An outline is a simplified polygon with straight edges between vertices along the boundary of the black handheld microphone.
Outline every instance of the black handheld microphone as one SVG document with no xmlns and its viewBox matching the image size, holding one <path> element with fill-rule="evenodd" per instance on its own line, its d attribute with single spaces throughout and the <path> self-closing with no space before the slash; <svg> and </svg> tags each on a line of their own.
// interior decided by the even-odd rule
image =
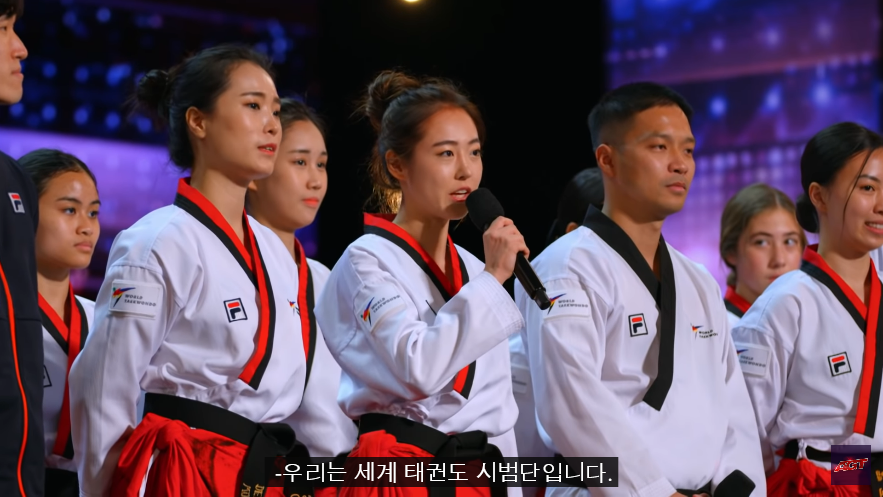
<svg viewBox="0 0 883 497">
<path fill-rule="evenodd" d="M 483 232 L 487 230 L 490 225 L 495 219 L 504 215 L 504 211 L 500 203 L 490 191 L 484 188 L 479 188 L 468 195 L 466 202 L 470 217 L 478 229 Z M 517 253 L 514 273 L 528 295 L 543 310 L 548 309 L 551 305 L 545 289 L 529 262 L 522 253 Z"/>
</svg>

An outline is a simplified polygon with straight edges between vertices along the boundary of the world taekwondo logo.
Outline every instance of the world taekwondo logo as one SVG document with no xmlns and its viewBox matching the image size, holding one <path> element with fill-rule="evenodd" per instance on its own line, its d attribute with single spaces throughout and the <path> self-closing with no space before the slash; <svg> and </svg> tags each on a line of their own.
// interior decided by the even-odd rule
<svg viewBox="0 0 883 497">
<path fill-rule="evenodd" d="M 114 287 L 112 292 L 112 296 L 115 300 L 113 306 L 114 308 L 118 304 L 123 295 L 127 292 L 135 289 L 135 287 L 118 288 Z"/>
<path fill-rule="evenodd" d="M 555 297 L 550 299 L 551 304 L 548 310 L 547 314 L 550 314 L 554 308 L 555 304 L 558 300 L 559 299 L 565 295 L 566 295 L 566 292 Z"/>
<path fill-rule="evenodd" d="M 367 305 L 362 314 L 362 320 L 371 324 L 371 313 L 370 309 L 372 304 L 374 300 L 374 298 L 372 298 Z"/>
<path fill-rule="evenodd" d="M 696 333 L 700 338 L 712 338 L 718 335 L 713 329 L 705 330 L 701 330 L 702 325 L 695 326 L 697 325 L 691 325 L 692 332 Z"/>
</svg>

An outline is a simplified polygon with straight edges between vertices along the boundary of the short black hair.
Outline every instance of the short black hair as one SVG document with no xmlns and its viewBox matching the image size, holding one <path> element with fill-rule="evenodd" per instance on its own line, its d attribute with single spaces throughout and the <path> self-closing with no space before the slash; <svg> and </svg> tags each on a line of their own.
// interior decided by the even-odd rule
<svg viewBox="0 0 883 497">
<path fill-rule="evenodd" d="M 75 156 L 58 150 L 42 148 L 32 151 L 18 159 L 18 163 L 29 175 L 34 183 L 39 197 L 44 193 L 50 180 L 63 173 L 70 172 L 84 172 L 89 176 L 97 188 L 97 181 L 93 173 L 84 162 Z"/>
<path fill-rule="evenodd" d="M 566 233 L 567 227 L 571 222 L 582 224 L 589 207 L 593 206 L 600 210 L 603 206 L 604 200 L 604 190 L 601 170 L 597 167 L 591 167 L 578 172 L 566 186 L 559 200 L 557 211 L 557 216 L 547 237 L 547 246 Z"/>
<path fill-rule="evenodd" d="M 610 140 L 609 134 L 619 131 L 614 129 L 630 122 L 635 115 L 653 107 L 668 106 L 677 106 L 683 111 L 689 121 L 694 113 L 692 108 L 683 96 L 666 86 L 650 82 L 637 82 L 621 86 L 605 94 L 589 115 L 588 122 L 593 145 L 593 149 L 597 149 L 600 145 Z"/>
<path fill-rule="evenodd" d="M 19 17 L 23 14 L 24 0 L 0 0 L 0 19 L 12 17 L 14 16 Z"/>
<path fill-rule="evenodd" d="M 302 121 L 307 121 L 313 123 L 320 132 L 323 138 L 326 139 L 325 125 L 321 118 L 316 114 L 314 110 L 304 103 L 300 101 L 290 98 L 282 98 L 281 102 L 279 115 L 282 129 L 284 134 L 285 129 L 295 122 Z"/>
</svg>

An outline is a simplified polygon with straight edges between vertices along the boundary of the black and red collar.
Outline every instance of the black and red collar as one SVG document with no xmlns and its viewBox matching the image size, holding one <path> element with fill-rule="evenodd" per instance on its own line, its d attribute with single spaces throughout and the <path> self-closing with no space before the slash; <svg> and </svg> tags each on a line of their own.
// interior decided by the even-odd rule
<svg viewBox="0 0 883 497">
<path fill-rule="evenodd" d="M 254 351 L 239 378 L 257 391 L 269 362 L 273 348 L 276 314 L 275 299 L 269 276 L 247 215 L 243 209 L 242 221 L 245 234 L 245 245 L 240 241 L 234 230 L 213 204 L 198 191 L 190 185 L 190 178 L 182 178 L 179 182 L 174 204 L 195 218 L 218 238 L 252 281 L 259 296 L 259 318 Z"/>
<path fill-rule="evenodd" d="M 74 294 L 73 288 L 69 286 L 69 292 L 66 306 L 66 310 L 69 317 L 67 321 L 55 311 L 42 295 L 38 295 L 39 306 L 43 326 L 58 344 L 67 356 L 67 361 L 62 405 L 59 417 L 56 438 L 53 448 L 53 454 L 72 460 L 74 453 L 71 435 L 71 429 L 69 392 L 67 380 L 72 365 L 85 344 L 88 334 L 89 324 L 84 310 L 81 304 Z"/>
<path fill-rule="evenodd" d="M 740 318 L 747 312 L 751 305 L 747 300 L 737 293 L 734 287 L 728 285 L 724 298 L 726 309 L 733 314 Z"/>
<path fill-rule="evenodd" d="M 310 377 L 315 351 L 317 336 L 317 326 L 314 314 L 314 289 L 312 275 L 305 252 L 300 242 L 295 238 L 294 243 L 295 251 L 294 255 L 298 268 L 298 312 L 301 324 L 302 337 L 306 362 L 305 389 Z"/>
<path fill-rule="evenodd" d="M 391 242 L 403 250 L 421 269 L 430 279 L 443 297 L 445 301 L 449 301 L 468 281 L 468 273 L 464 263 L 458 253 L 455 245 L 449 235 L 447 241 L 447 251 L 452 270 L 452 279 L 448 278 L 445 273 L 423 247 L 409 234 L 399 226 L 392 222 L 393 215 L 379 215 L 366 213 L 364 217 L 365 233 L 379 236 Z M 467 399 L 471 391 L 477 363 L 473 362 L 458 373 L 454 381 L 454 390 Z"/>
<path fill-rule="evenodd" d="M 862 300 L 825 261 L 817 252 L 817 244 L 806 247 L 800 269 L 826 287 L 838 300 L 851 316 L 857 326 L 865 335 L 863 361 L 855 423 L 854 432 L 873 438 L 875 434 L 883 375 L 883 322 L 880 318 L 880 310 L 883 305 L 883 289 L 873 261 L 870 260 L 869 275 L 871 279 L 871 287 L 867 306 Z"/>
</svg>

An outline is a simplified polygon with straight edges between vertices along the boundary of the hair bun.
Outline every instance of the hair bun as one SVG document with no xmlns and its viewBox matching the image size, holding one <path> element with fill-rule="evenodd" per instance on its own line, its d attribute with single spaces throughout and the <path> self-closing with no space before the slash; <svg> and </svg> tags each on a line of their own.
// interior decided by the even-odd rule
<svg viewBox="0 0 883 497">
<path fill-rule="evenodd" d="M 168 119 L 168 100 L 167 96 L 170 78 L 169 73 L 163 70 L 151 70 L 138 82 L 136 93 L 136 97 L 139 103 L 146 108 L 152 111 L 158 116 L 164 119 Z"/>
<path fill-rule="evenodd" d="M 380 73 L 368 87 L 366 98 L 362 108 L 363 112 L 367 116 L 375 130 L 379 132 L 385 112 L 393 100 L 407 91 L 413 89 L 420 88 L 422 84 L 419 79 L 397 71 L 387 70 Z"/>
<path fill-rule="evenodd" d="M 812 233 L 818 233 L 819 229 L 819 225 L 818 216 L 815 208 L 811 201 L 806 194 L 800 194 L 797 199 L 796 206 L 796 217 L 799 224 L 805 231 Z"/>
</svg>

